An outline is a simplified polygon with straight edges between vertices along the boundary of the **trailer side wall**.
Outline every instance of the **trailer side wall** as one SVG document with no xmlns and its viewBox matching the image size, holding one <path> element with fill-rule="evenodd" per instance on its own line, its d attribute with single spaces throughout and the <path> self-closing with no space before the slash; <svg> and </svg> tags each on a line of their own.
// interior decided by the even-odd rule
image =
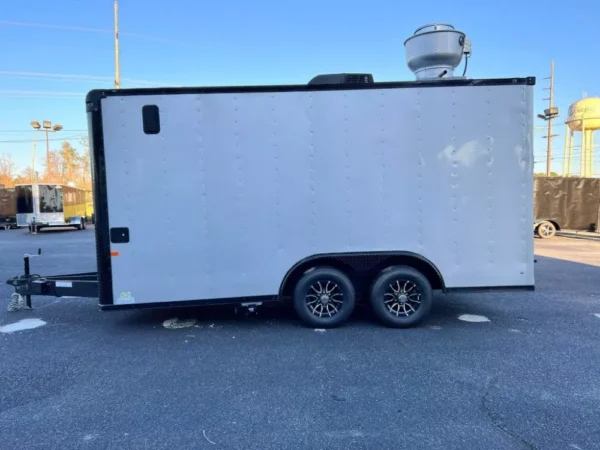
<svg viewBox="0 0 600 450">
<path fill-rule="evenodd" d="M 62 187 L 64 203 L 64 214 L 65 220 L 74 217 L 86 217 L 86 194 L 85 190 L 68 186 L 64 186 Z"/>
<path fill-rule="evenodd" d="M 486 83 L 481 81 L 449 86 L 437 85 L 306 91 L 156 94 L 112 94 L 102 99 L 90 118 L 94 143 L 96 204 L 107 211 L 106 228 L 99 226 L 99 262 L 111 261 L 99 267 L 101 304 L 155 303 L 277 294 L 286 272 L 298 261 L 313 254 L 373 251 L 411 251 L 430 259 L 441 272 L 448 288 L 533 286 L 532 112 L 533 87 L 527 83 Z M 155 104 L 159 109 L 160 133 L 144 134 L 142 107 Z M 128 228 L 129 243 L 109 243 L 108 228 Z M 119 252 L 112 259 L 107 252 Z"/>
</svg>

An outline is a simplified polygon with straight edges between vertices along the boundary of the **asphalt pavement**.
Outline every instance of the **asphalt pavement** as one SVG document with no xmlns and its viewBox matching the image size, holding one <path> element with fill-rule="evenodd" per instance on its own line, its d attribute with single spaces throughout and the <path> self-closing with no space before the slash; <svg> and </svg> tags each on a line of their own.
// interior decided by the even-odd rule
<svg viewBox="0 0 600 450">
<path fill-rule="evenodd" d="M 114 312 L 98 312 L 95 299 L 34 298 L 34 311 L 6 312 L 12 289 L 0 284 L 0 371 L 0 449 L 320 449 L 599 449 L 600 441 L 600 243 L 559 237 L 548 241 L 537 240 L 536 292 L 438 296 L 431 318 L 418 328 L 397 331 L 379 326 L 366 308 L 360 308 L 347 326 L 323 332 L 301 327 L 288 306 L 267 307 L 248 317 L 235 313 L 231 307 Z M 33 237 L 22 230 L 0 231 L 0 282 L 22 271 L 22 254 L 42 247 L 43 255 L 32 261 L 32 272 L 43 274 L 95 271 L 94 236 L 90 229 L 83 231 L 43 232 Z M 178 329 L 164 328 L 164 321 L 174 318 L 196 320 L 195 325 Z M 7 326 L 27 318 L 36 328 L 12 332 Z M 481 316 L 488 322 L 465 322 L 457 318 L 465 314 Z"/>
</svg>

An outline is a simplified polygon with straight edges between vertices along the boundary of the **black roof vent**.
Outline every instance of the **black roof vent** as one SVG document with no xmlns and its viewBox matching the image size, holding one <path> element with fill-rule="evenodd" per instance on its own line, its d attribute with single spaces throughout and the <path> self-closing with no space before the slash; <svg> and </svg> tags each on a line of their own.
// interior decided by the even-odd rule
<svg viewBox="0 0 600 450">
<path fill-rule="evenodd" d="M 370 84 L 374 83 L 373 74 L 362 74 L 358 73 L 352 74 L 345 74 L 324 74 L 315 76 L 312 80 L 309 81 L 308 85 L 320 85 L 343 84 Z"/>
</svg>

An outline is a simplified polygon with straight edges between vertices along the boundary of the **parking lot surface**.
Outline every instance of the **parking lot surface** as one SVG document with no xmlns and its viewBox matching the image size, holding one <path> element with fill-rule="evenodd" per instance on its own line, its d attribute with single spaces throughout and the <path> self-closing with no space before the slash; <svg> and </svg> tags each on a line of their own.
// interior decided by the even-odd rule
<svg viewBox="0 0 600 450">
<path fill-rule="evenodd" d="M 536 292 L 438 296 L 432 317 L 418 328 L 403 330 L 386 329 L 375 322 L 367 308 L 360 308 L 345 327 L 320 332 L 301 326 L 287 306 L 268 307 L 251 316 L 236 315 L 231 307 L 115 312 L 98 312 L 95 299 L 34 298 L 34 311 L 6 312 L 12 289 L 0 284 L 0 403 L 0 449 L 8 449 L 342 449 L 598 449 L 600 442 L 600 243 L 559 237 L 546 241 L 536 240 Z M 32 261 L 32 273 L 49 274 L 95 271 L 94 230 L 45 232 L 33 237 L 22 230 L 0 232 L 0 281 L 21 273 L 23 253 L 42 248 L 42 256 Z M 196 320 L 193 326 L 177 329 L 165 328 L 165 321 L 175 318 Z M 31 328 L 12 332 L 10 325 L 30 318 Z M 458 319 L 466 313 L 486 322 L 469 322 Z"/>
</svg>

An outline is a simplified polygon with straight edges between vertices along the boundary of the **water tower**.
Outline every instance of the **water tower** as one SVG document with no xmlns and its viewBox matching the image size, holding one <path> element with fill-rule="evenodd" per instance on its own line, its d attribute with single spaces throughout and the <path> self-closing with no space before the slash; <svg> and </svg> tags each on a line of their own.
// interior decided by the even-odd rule
<svg viewBox="0 0 600 450">
<path fill-rule="evenodd" d="M 575 133 L 580 133 L 580 177 L 594 177 L 594 135 L 595 131 L 600 129 L 600 98 L 596 97 L 591 97 L 580 100 L 572 104 L 569 109 L 568 117 L 566 121 L 568 128 L 565 134 L 565 143 L 563 167 L 563 175 L 570 176 L 572 172 L 573 146 L 575 138 Z"/>
</svg>

